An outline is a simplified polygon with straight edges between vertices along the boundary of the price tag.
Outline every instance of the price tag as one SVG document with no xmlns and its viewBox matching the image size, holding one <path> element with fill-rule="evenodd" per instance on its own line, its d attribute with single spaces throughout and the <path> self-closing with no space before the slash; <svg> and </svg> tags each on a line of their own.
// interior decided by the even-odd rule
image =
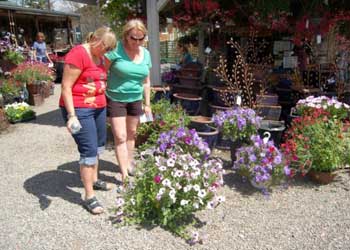
<svg viewBox="0 0 350 250">
<path fill-rule="evenodd" d="M 148 114 L 145 113 L 141 115 L 140 118 L 140 123 L 148 122 L 152 122 L 153 121 L 153 117 L 152 113 Z"/>
</svg>

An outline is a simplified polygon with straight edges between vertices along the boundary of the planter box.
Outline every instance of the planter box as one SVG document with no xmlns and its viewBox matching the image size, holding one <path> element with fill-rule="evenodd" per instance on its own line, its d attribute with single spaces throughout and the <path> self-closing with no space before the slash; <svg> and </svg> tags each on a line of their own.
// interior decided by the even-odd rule
<svg viewBox="0 0 350 250">
<path fill-rule="evenodd" d="M 48 98 L 51 94 L 51 82 L 46 82 L 48 83 L 45 83 L 41 86 L 43 86 L 42 89 L 43 96 L 44 98 Z"/>
<path fill-rule="evenodd" d="M 8 128 L 9 124 L 6 117 L 4 110 L 1 107 L 0 110 L 0 132 Z"/>
<path fill-rule="evenodd" d="M 42 84 L 27 84 L 26 88 L 27 88 L 29 94 L 32 95 L 38 94 L 42 94 L 43 90 L 43 88 Z"/>
<path fill-rule="evenodd" d="M 31 105 L 35 106 L 39 106 L 43 104 L 44 103 L 44 99 L 42 94 L 29 94 L 28 104 L 29 103 Z"/>
</svg>

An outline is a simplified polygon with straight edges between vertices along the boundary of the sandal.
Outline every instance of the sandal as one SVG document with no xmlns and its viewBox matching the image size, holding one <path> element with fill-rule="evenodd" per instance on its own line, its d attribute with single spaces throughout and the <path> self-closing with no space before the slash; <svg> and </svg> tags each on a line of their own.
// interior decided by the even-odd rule
<svg viewBox="0 0 350 250">
<path fill-rule="evenodd" d="M 104 212 L 103 207 L 99 202 L 96 197 L 94 197 L 84 201 L 83 205 L 90 213 L 95 215 L 100 214 Z M 101 209 L 103 210 L 100 210 Z"/>
<path fill-rule="evenodd" d="M 112 187 L 108 186 L 108 184 L 106 182 L 99 179 L 95 182 L 94 181 L 93 188 L 95 190 L 97 190 L 108 191 L 112 189 Z"/>
</svg>

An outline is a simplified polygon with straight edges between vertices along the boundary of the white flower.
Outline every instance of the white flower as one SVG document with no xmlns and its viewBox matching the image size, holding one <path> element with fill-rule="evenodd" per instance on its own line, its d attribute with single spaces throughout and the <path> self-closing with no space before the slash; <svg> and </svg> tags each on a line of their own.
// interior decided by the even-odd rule
<svg viewBox="0 0 350 250">
<path fill-rule="evenodd" d="M 198 203 L 194 203 L 193 206 L 196 210 L 197 209 L 199 208 L 199 204 Z"/>
<path fill-rule="evenodd" d="M 199 165 L 199 164 L 198 160 L 194 159 L 190 161 L 189 164 L 190 167 L 194 168 Z"/>
<path fill-rule="evenodd" d="M 184 187 L 184 191 L 185 193 L 189 192 L 192 188 L 192 185 L 188 185 Z"/>
<path fill-rule="evenodd" d="M 167 161 L 167 166 L 170 167 L 174 167 L 175 165 L 175 160 L 171 158 L 170 157 Z"/>
<path fill-rule="evenodd" d="M 183 170 L 177 170 L 175 174 L 176 177 L 182 177 L 184 174 Z"/>
<path fill-rule="evenodd" d="M 216 199 L 217 202 L 220 203 L 225 202 L 225 197 L 223 196 L 217 196 Z"/>
<path fill-rule="evenodd" d="M 166 166 L 160 166 L 159 168 L 160 172 L 161 170 L 162 172 L 167 170 Z"/>
<path fill-rule="evenodd" d="M 180 203 L 181 206 L 184 206 L 188 204 L 190 202 L 187 200 L 181 200 Z"/>
<path fill-rule="evenodd" d="M 136 202 L 134 198 L 131 198 L 130 201 L 131 204 L 134 205 L 136 204 Z"/>
<path fill-rule="evenodd" d="M 188 165 L 187 164 L 183 164 L 183 170 L 187 171 L 188 169 Z"/>
<path fill-rule="evenodd" d="M 122 207 L 123 206 L 125 202 L 123 198 L 119 197 L 118 199 L 117 197 L 116 204 L 117 208 Z"/>
<path fill-rule="evenodd" d="M 175 197 L 176 193 L 176 192 L 173 188 L 169 193 L 170 198 L 171 197 Z"/>
<path fill-rule="evenodd" d="M 197 192 L 200 190 L 200 186 L 198 184 L 194 184 L 196 185 L 193 185 L 193 189 Z"/>
<path fill-rule="evenodd" d="M 158 194 L 164 194 L 166 190 L 165 188 L 160 188 L 158 192 Z"/>
<path fill-rule="evenodd" d="M 176 183 L 175 186 L 177 190 L 179 190 L 183 187 L 178 183 Z"/>
<path fill-rule="evenodd" d="M 168 187 L 172 186 L 171 185 L 171 181 L 168 179 L 164 179 L 162 182 L 163 186 Z"/>
<path fill-rule="evenodd" d="M 207 208 L 208 209 L 214 209 L 215 205 L 215 202 L 214 201 L 210 201 L 209 203 L 208 201 Z"/>
<path fill-rule="evenodd" d="M 162 197 L 162 195 L 158 193 L 156 196 L 156 200 L 160 201 Z"/>
<path fill-rule="evenodd" d="M 206 191 L 204 190 L 200 190 L 198 193 L 198 197 L 203 198 L 206 196 Z"/>
</svg>

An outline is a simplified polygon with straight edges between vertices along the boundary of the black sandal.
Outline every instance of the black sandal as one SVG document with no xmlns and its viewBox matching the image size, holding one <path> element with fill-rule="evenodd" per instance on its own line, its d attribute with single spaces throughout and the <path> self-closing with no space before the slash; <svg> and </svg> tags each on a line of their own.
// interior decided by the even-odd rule
<svg viewBox="0 0 350 250">
<path fill-rule="evenodd" d="M 94 197 L 84 201 L 83 205 L 90 213 L 95 215 L 100 214 L 104 212 L 103 209 L 103 207 L 99 202 L 96 197 Z M 102 211 L 100 212 L 95 212 L 96 208 L 102 208 Z"/>
<path fill-rule="evenodd" d="M 95 182 L 94 181 L 93 188 L 95 190 L 97 190 L 108 191 L 112 189 L 112 187 L 108 187 L 107 183 L 106 182 L 99 179 Z"/>
</svg>

